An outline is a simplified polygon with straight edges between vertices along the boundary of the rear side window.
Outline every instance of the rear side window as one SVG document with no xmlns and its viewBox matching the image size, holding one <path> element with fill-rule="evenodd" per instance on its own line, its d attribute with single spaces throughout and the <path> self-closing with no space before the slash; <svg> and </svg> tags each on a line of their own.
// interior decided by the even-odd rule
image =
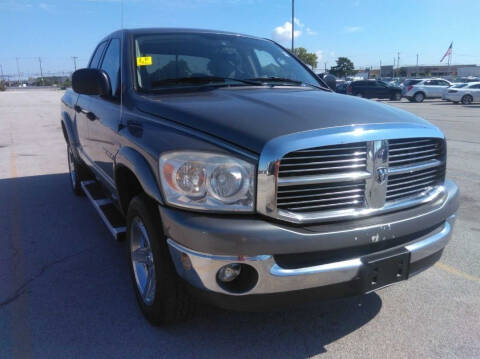
<svg viewBox="0 0 480 359">
<path fill-rule="evenodd" d="M 406 80 L 404 84 L 406 86 L 414 85 L 419 83 L 421 81 L 419 80 Z"/>
<path fill-rule="evenodd" d="M 480 84 L 477 84 L 475 85 L 469 87 L 475 89 L 480 89 Z"/>
<path fill-rule="evenodd" d="M 118 92 L 119 84 L 119 68 L 120 44 L 120 39 L 112 39 L 105 54 L 101 67 L 108 75 L 110 80 L 112 91 L 112 96 L 116 96 Z"/>
<path fill-rule="evenodd" d="M 107 43 L 106 40 L 98 45 L 90 61 L 89 68 L 98 68 L 99 63 L 101 59 L 101 57 L 104 51 L 105 47 Z"/>
</svg>

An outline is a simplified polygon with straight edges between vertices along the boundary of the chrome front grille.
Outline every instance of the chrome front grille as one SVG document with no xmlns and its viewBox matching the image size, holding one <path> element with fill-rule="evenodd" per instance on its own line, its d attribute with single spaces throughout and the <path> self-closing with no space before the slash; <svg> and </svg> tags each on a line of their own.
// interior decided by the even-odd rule
<svg viewBox="0 0 480 359">
<path fill-rule="evenodd" d="M 389 123 L 343 126 L 300 132 L 274 138 L 265 144 L 259 158 L 257 184 L 257 210 L 260 214 L 277 219 L 300 224 L 355 218 L 389 212 L 427 203 L 437 203 L 436 199 L 444 198 L 445 192 L 443 185 L 445 176 L 446 148 L 444 137 L 438 128 L 421 123 Z"/>
<path fill-rule="evenodd" d="M 386 201 L 396 201 L 421 195 L 431 190 L 435 187 L 443 184 L 445 177 L 445 148 L 443 139 L 421 138 L 415 139 L 399 139 L 389 140 L 389 168 L 391 171 L 400 170 L 400 172 L 395 174 L 395 172 L 389 174 L 386 196 Z M 413 168 L 409 171 L 401 171 L 404 167 Z"/>
</svg>

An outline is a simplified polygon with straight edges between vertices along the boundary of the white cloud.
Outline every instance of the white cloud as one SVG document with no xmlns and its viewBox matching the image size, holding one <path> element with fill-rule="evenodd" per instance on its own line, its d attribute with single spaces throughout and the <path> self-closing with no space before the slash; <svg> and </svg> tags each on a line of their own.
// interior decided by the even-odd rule
<svg viewBox="0 0 480 359">
<path fill-rule="evenodd" d="M 307 27 L 306 28 L 306 33 L 309 35 L 313 35 L 311 36 L 316 35 L 317 35 L 317 32 L 312 30 L 311 28 Z"/>
<path fill-rule="evenodd" d="M 272 38 L 274 41 L 281 42 L 287 42 L 291 40 L 292 34 L 292 23 L 288 21 L 283 24 L 283 26 L 279 26 L 274 29 L 272 33 Z M 299 37 L 302 33 L 302 31 L 298 30 L 294 30 L 294 38 L 295 38 Z"/>
<path fill-rule="evenodd" d="M 362 30 L 362 27 L 358 26 L 346 26 L 344 29 L 345 32 L 348 33 L 352 33 L 357 32 Z"/>
<path fill-rule="evenodd" d="M 317 55 L 317 60 L 319 63 L 322 62 L 322 61 L 324 57 L 324 55 L 322 50 L 319 50 L 314 53 Z"/>
</svg>

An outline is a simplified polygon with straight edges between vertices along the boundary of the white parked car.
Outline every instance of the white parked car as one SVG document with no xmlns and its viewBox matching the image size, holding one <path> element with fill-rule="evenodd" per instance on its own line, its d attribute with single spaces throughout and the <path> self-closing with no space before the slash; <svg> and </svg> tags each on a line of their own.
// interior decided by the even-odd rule
<svg viewBox="0 0 480 359">
<path fill-rule="evenodd" d="M 414 102 L 423 102 L 427 98 L 441 98 L 444 90 L 452 85 L 449 81 L 442 79 L 425 79 L 413 85 L 409 85 L 405 92 L 405 96 L 409 101 Z"/>
<path fill-rule="evenodd" d="M 470 104 L 473 102 L 480 102 L 480 82 L 471 82 L 466 86 L 462 88 L 453 88 L 448 90 L 446 95 L 446 99 L 455 103 L 461 102 L 466 105 Z"/>
<path fill-rule="evenodd" d="M 453 83 L 449 88 L 445 88 L 443 91 L 442 98 L 444 100 L 448 100 L 446 97 L 447 94 L 450 89 L 457 89 L 465 87 L 469 84 L 465 82 L 460 82 L 458 83 Z"/>
</svg>

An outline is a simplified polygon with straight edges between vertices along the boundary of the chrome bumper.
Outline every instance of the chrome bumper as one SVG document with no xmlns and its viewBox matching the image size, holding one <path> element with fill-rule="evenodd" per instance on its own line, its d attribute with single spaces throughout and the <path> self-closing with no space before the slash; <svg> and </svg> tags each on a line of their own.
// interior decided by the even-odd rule
<svg viewBox="0 0 480 359">
<path fill-rule="evenodd" d="M 272 255 L 260 255 L 251 257 L 239 256 L 230 256 L 212 255 L 195 251 L 182 246 L 171 239 L 168 239 L 169 249 L 178 274 L 191 285 L 203 290 L 232 295 L 243 295 L 277 293 L 320 287 L 347 282 L 355 279 L 364 265 L 360 257 L 316 266 L 293 269 L 286 269 L 279 266 Z M 220 268 L 228 263 L 245 263 L 255 268 L 258 273 L 258 280 L 256 284 L 251 290 L 241 293 L 234 293 L 224 290 L 217 282 L 217 273 Z M 443 249 L 450 239 L 456 215 L 452 215 L 444 222 L 443 226 L 436 231 L 404 245 L 404 248 L 410 252 L 410 264 L 417 262 Z"/>
</svg>

